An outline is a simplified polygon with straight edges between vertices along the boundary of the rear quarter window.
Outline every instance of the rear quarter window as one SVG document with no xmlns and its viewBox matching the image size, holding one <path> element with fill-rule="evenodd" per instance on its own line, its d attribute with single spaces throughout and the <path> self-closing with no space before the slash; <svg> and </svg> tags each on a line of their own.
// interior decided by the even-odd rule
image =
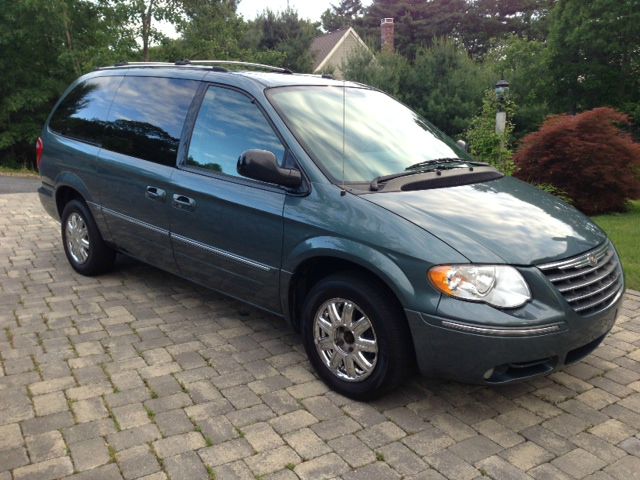
<svg viewBox="0 0 640 480">
<path fill-rule="evenodd" d="M 105 76 L 92 78 L 80 83 L 64 98 L 55 111 L 49 123 L 49 128 L 58 134 L 95 144 L 101 144 L 104 135 L 108 110 L 122 77 L 118 76 Z"/>
<path fill-rule="evenodd" d="M 141 77 L 127 76 L 123 80 L 109 111 L 106 134 L 102 146 L 108 150 L 164 165 L 175 166 L 180 139 L 185 118 L 200 82 L 192 80 L 152 77 Z"/>
</svg>

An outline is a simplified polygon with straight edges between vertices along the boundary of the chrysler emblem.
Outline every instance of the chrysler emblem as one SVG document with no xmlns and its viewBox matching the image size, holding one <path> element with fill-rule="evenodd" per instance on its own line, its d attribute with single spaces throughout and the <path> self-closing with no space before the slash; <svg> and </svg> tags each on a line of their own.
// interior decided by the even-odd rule
<svg viewBox="0 0 640 480">
<path fill-rule="evenodd" d="M 596 267 L 598 263 L 598 260 L 596 256 L 592 254 L 588 256 L 588 262 L 592 267 Z"/>
</svg>

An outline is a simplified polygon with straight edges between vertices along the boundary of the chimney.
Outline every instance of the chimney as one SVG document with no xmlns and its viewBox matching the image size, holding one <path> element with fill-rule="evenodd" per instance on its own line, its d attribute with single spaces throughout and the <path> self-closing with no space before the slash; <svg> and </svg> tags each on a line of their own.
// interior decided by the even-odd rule
<svg viewBox="0 0 640 480">
<path fill-rule="evenodd" d="M 382 18 L 381 21 L 381 50 L 388 52 L 394 52 L 394 18 Z"/>
</svg>

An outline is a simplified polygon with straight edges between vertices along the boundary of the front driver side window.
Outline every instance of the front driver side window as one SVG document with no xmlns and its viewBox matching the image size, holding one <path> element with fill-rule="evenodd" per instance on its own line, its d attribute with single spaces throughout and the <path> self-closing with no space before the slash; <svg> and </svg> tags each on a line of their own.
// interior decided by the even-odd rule
<svg viewBox="0 0 640 480">
<path fill-rule="evenodd" d="M 189 147 L 186 165 L 229 175 L 238 176 L 236 168 L 238 157 L 245 151 L 251 149 L 269 150 L 276 155 L 278 161 L 282 166 L 285 155 L 285 149 L 261 111 L 248 96 L 231 89 L 220 87 L 209 87 L 204 98 L 194 127 Z"/>
</svg>

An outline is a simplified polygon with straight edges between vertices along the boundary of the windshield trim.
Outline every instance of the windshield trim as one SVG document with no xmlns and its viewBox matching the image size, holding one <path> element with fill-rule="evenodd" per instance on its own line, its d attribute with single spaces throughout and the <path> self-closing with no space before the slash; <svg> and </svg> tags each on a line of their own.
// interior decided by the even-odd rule
<svg viewBox="0 0 640 480">
<path fill-rule="evenodd" d="M 316 155 L 306 142 L 298 136 L 290 125 L 287 117 L 282 110 L 279 104 L 272 99 L 272 92 L 276 90 L 288 90 L 314 88 L 344 88 L 340 85 L 328 84 L 310 84 L 300 85 L 281 85 L 265 88 L 264 93 L 267 100 L 274 109 L 290 133 L 313 162 L 314 164 L 330 182 L 338 186 L 348 186 L 359 190 L 359 186 L 364 186 L 367 191 L 371 180 L 351 180 L 335 177 Z M 383 94 L 390 99 L 400 104 L 415 114 L 419 119 L 427 124 L 429 128 L 433 129 L 437 134 L 438 139 L 452 147 L 442 137 L 449 139 L 447 135 L 434 125 L 416 112 L 411 108 L 393 96 L 379 89 L 363 84 L 348 82 L 345 88 L 356 90 L 366 90 Z M 463 152 L 463 156 L 460 157 L 460 161 L 476 162 L 468 153 Z M 457 155 L 460 149 L 456 146 L 454 151 Z M 452 144 L 456 143 L 450 139 Z"/>
</svg>

